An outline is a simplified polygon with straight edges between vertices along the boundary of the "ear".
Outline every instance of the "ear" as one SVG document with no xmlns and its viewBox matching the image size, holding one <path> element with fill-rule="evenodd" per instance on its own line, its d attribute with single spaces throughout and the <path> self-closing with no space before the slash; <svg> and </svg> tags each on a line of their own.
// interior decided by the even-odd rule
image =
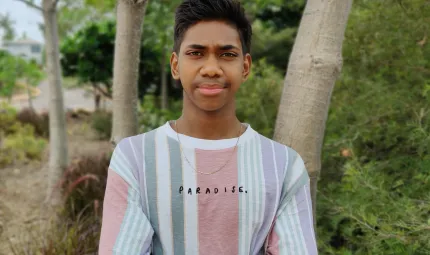
<svg viewBox="0 0 430 255">
<path fill-rule="evenodd" d="M 248 52 L 244 57 L 243 69 L 242 78 L 242 82 L 245 82 L 248 78 L 250 74 L 251 70 L 252 62 L 252 58 L 250 54 Z"/>
<path fill-rule="evenodd" d="M 175 80 L 179 80 L 180 79 L 179 72 L 179 67 L 178 60 L 179 62 L 178 55 L 177 56 L 176 52 L 173 52 L 170 59 L 171 72 L 172 76 Z"/>
</svg>

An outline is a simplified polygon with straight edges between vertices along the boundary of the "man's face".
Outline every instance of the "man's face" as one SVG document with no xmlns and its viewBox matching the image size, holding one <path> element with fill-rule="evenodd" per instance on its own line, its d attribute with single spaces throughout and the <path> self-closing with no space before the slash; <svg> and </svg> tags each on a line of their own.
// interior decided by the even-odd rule
<svg viewBox="0 0 430 255">
<path fill-rule="evenodd" d="M 178 54 L 172 53 L 171 61 L 172 73 L 174 79 L 181 81 L 184 91 L 184 100 L 189 100 L 197 107 L 205 111 L 218 111 L 230 103 L 234 102 L 234 96 L 242 83 L 248 78 L 251 65 L 251 57 L 248 53 L 244 56 L 238 31 L 230 25 L 221 21 L 202 21 L 190 27 L 185 34 Z"/>
</svg>

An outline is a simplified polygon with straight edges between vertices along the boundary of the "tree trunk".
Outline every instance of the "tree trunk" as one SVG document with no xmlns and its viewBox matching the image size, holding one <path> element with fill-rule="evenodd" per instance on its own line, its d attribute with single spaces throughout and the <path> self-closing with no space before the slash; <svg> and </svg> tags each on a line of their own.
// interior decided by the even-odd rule
<svg viewBox="0 0 430 255">
<path fill-rule="evenodd" d="M 91 85 L 93 86 L 94 100 L 95 107 L 95 111 L 99 111 L 100 109 L 101 94 L 99 90 L 97 88 L 98 84 L 94 83 Z"/>
<path fill-rule="evenodd" d="M 303 15 L 292 52 L 290 57 L 274 133 L 274 139 L 293 148 L 302 156 L 311 179 L 311 194 L 313 205 L 314 224 L 315 221 L 317 181 L 319 177 L 321 166 L 321 152 L 331 95 L 342 66 L 342 45 L 344 38 L 344 34 L 352 2 L 352 0 L 333 0 L 329 1 L 313 0 L 308 0 Z"/>
<path fill-rule="evenodd" d="M 28 99 L 29 107 L 30 109 L 34 109 L 33 107 L 32 100 L 32 96 L 30 88 L 30 83 L 29 85 L 27 81 L 24 83 L 26 84 Z"/>
<path fill-rule="evenodd" d="M 137 88 L 139 60 L 143 21 L 147 4 L 147 0 L 118 0 L 117 5 L 117 25 L 115 43 L 114 68 L 113 81 L 113 123 L 111 140 L 113 144 L 117 144 L 122 139 L 129 136 L 136 135 L 138 131 L 137 118 L 137 114 L 138 92 Z"/>
<path fill-rule="evenodd" d="M 165 62 L 168 49 L 167 47 L 163 47 L 162 59 L 161 64 L 161 108 L 163 109 L 167 109 L 168 107 L 168 88 L 167 83 L 166 62 Z"/>
<path fill-rule="evenodd" d="M 51 198 L 51 204 L 55 205 L 58 203 L 59 193 L 55 188 L 68 164 L 68 149 L 66 131 L 66 125 L 62 86 L 61 81 L 61 72 L 59 54 L 59 45 L 57 27 L 57 18 L 56 7 L 51 0 L 43 0 L 43 12 L 45 29 L 46 56 L 48 73 L 49 91 L 49 133 L 50 147 L 49 164 L 48 187 L 48 198 Z"/>
</svg>

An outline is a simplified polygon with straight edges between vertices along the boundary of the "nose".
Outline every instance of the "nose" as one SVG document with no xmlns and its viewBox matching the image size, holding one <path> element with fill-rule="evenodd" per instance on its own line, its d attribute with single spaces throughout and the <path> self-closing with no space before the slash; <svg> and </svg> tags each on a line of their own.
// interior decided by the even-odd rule
<svg viewBox="0 0 430 255">
<path fill-rule="evenodd" d="M 218 62 L 217 58 L 213 56 L 209 56 L 203 64 L 202 68 L 200 70 L 200 75 L 202 75 L 204 77 L 219 77 L 223 75 L 223 72 Z"/>
</svg>

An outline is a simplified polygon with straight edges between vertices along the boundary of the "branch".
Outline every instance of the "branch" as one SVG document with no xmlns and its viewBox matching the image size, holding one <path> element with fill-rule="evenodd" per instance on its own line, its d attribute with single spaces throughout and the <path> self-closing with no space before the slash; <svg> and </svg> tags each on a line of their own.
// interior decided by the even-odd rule
<svg viewBox="0 0 430 255">
<path fill-rule="evenodd" d="M 43 12 L 44 11 L 43 8 L 42 8 L 39 6 L 33 3 L 28 0 L 15 0 L 21 2 L 22 2 L 31 7 Z"/>
<path fill-rule="evenodd" d="M 53 0 L 52 3 L 51 9 L 52 7 L 52 9 L 56 9 L 57 5 L 57 4 L 59 0 Z"/>
<path fill-rule="evenodd" d="M 105 91 L 101 88 L 99 87 L 101 86 L 95 85 L 95 88 L 100 92 L 106 97 L 110 99 L 112 99 L 112 95 L 111 95 L 107 92 Z"/>
</svg>

